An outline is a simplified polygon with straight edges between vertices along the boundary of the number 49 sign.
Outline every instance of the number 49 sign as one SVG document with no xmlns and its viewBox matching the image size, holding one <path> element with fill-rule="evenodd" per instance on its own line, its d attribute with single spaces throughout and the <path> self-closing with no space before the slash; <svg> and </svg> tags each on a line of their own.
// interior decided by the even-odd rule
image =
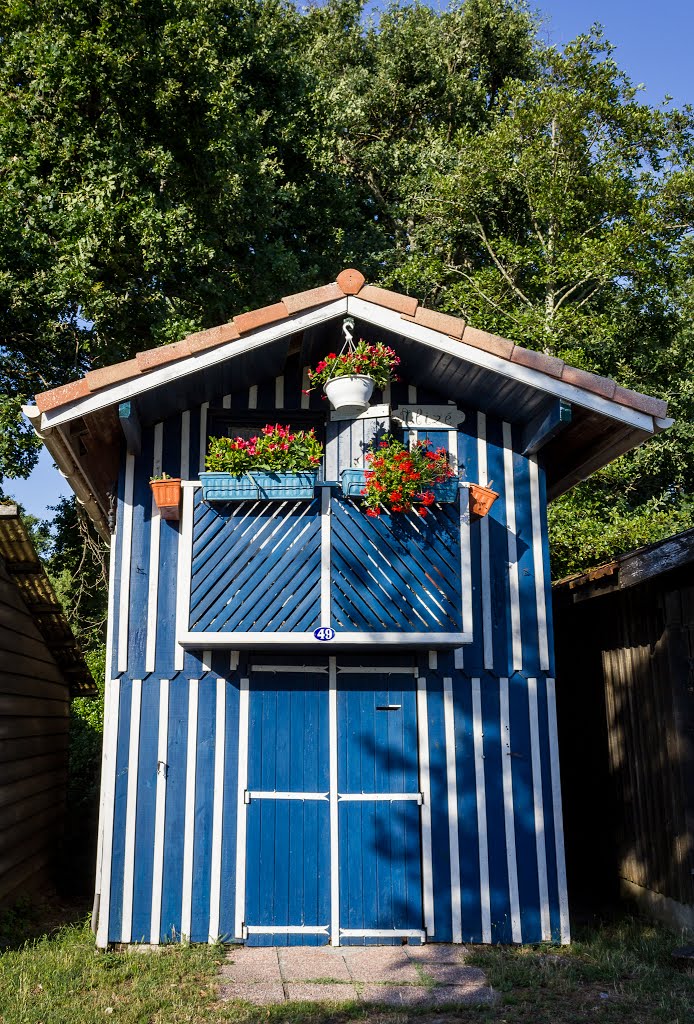
<svg viewBox="0 0 694 1024">
<path fill-rule="evenodd" d="M 314 638 L 320 641 L 329 641 L 335 638 L 335 630 L 329 627 L 320 627 L 313 631 Z"/>
</svg>

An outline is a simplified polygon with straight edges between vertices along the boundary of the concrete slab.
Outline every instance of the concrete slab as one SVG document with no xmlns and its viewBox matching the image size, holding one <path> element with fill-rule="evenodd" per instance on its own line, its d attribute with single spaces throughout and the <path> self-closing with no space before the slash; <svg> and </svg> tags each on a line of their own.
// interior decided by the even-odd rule
<svg viewBox="0 0 694 1024">
<path fill-rule="evenodd" d="M 416 962 L 438 964 L 461 963 L 469 953 L 467 947 L 460 945 L 450 945 L 439 943 L 403 946 L 403 950 L 410 959 Z"/>
<path fill-rule="evenodd" d="M 304 982 L 300 983 L 288 983 L 286 987 L 288 1001 L 331 1002 L 357 1001 L 358 997 L 356 988 L 350 984 L 314 984 Z"/>
<path fill-rule="evenodd" d="M 377 1003 L 394 1006 L 424 1006 L 431 1005 L 430 994 L 433 990 L 422 986 L 406 985 L 399 986 L 371 984 L 365 984 L 361 990 L 361 998 L 364 1002 Z"/>
<path fill-rule="evenodd" d="M 430 1005 L 439 1006 L 450 1004 L 469 1004 L 473 1005 L 488 1004 L 495 1002 L 497 998 L 497 994 L 492 988 L 486 985 L 439 986 L 428 990 L 430 999 Z"/>
<path fill-rule="evenodd" d="M 457 985 L 478 985 L 486 983 L 486 977 L 481 969 L 460 964 L 447 964 L 439 965 L 426 963 L 421 966 L 421 970 L 426 977 L 437 984 L 446 986 Z"/>
<path fill-rule="evenodd" d="M 284 989 L 281 982 L 272 982 L 253 984 L 236 983 L 222 985 L 218 994 L 221 1001 L 242 1000 L 257 1005 L 268 1005 L 281 1003 L 285 1001 Z"/>
<path fill-rule="evenodd" d="M 228 955 L 227 959 L 220 969 L 221 976 L 229 983 L 238 982 L 244 984 L 269 983 L 273 982 L 281 984 L 281 977 L 277 952 L 277 948 L 248 948 L 234 951 Z"/>
<path fill-rule="evenodd" d="M 344 947 L 343 951 L 345 962 L 353 979 L 358 982 L 377 982 L 395 985 L 409 983 L 417 984 L 422 982 L 416 967 L 401 947 L 370 947 Z"/>
<path fill-rule="evenodd" d="M 279 949 L 279 963 L 282 979 L 286 982 L 291 982 L 321 980 L 333 980 L 339 982 L 350 982 L 352 978 L 343 957 L 321 951 L 313 951 L 304 947 L 288 947 Z"/>
</svg>

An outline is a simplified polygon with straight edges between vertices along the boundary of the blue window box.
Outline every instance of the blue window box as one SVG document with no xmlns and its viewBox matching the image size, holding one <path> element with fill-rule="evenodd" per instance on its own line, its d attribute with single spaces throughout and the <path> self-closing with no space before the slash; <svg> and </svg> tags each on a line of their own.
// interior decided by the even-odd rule
<svg viewBox="0 0 694 1024">
<path fill-rule="evenodd" d="M 365 471 L 361 469 L 345 469 L 341 475 L 341 487 L 344 495 L 350 497 L 362 497 L 361 491 L 366 487 Z M 447 504 L 455 502 L 459 488 L 459 477 L 452 477 L 442 482 L 437 483 L 426 490 L 432 490 L 438 503 Z"/>
<path fill-rule="evenodd" d="M 315 472 L 285 473 L 252 472 L 240 476 L 222 472 L 204 472 L 200 475 L 204 501 L 285 500 L 289 499 L 308 500 L 313 499 L 317 476 Z"/>
</svg>

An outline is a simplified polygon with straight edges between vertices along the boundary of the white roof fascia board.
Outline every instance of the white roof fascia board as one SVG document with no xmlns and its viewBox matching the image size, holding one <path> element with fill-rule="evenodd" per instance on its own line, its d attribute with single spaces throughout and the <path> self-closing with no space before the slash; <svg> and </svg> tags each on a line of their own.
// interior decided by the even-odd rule
<svg viewBox="0 0 694 1024">
<path fill-rule="evenodd" d="M 100 390 L 71 403 L 43 413 L 41 424 L 41 429 L 57 426 L 77 418 L 123 401 L 187 375 L 242 355 L 292 333 L 312 327 L 322 322 L 347 313 L 347 300 L 344 298 L 306 312 L 290 316 L 241 338 L 181 359 L 151 371 Z"/>
<path fill-rule="evenodd" d="M 408 320 L 402 319 L 398 313 L 350 295 L 347 305 L 349 313 L 375 325 L 410 338 L 444 353 L 528 385 L 644 431 L 650 434 L 654 433 L 653 417 L 586 391 L 542 372 L 502 358 L 454 339 Z"/>
</svg>

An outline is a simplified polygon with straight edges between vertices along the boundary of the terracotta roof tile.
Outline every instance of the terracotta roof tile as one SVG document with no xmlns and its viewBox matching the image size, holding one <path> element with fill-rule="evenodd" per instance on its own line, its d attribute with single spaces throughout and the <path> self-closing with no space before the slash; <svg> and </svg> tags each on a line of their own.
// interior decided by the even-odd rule
<svg viewBox="0 0 694 1024">
<path fill-rule="evenodd" d="M 480 330 L 467 325 L 463 333 L 462 342 L 490 353 L 505 359 L 510 359 L 514 349 L 514 343 L 506 339 Z"/>
<path fill-rule="evenodd" d="M 365 278 L 363 274 L 355 269 L 349 268 L 342 271 L 337 277 L 336 282 L 338 286 L 345 295 L 357 295 L 365 283 Z"/>
<path fill-rule="evenodd" d="M 447 335 L 461 341 L 466 327 L 466 322 L 459 318 L 420 306 L 416 310 L 414 317 L 406 314 L 401 314 L 402 318 Z"/>
<path fill-rule="evenodd" d="M 36 395 L 36 405 L 42 413 L 67 404 L 77 399 L 84 397 L 90 393 L 86 378 L 82 378 Z"/>
<path fill-rule="evenodd" d="M 233 322 L 240 334 L 246 333 L 256 329 L 286 318 L 289 314 L 287 309 L 283 302 L 279 302 L 268 306 L 241 314 L 233 318 Z"/>
<path fill-rule="evenodd" d="M 661 418 L 667 416 L 667 402 L 632 390 L 617 386 L 614 395 L 614 401 L 639 411 L 655 417 Z"/>
<path fill-rule="evenodd" d="M 533 350 L 523 348 L 519 346 L 515 346 L 511 355 L 511 361 L 516 363 L 539 371 L 560 379 L 565 364 L 561 359 Z"/>
<path fill-rule="evenodd" d="M 146 372 L 159 366 L 176 361 L 192 354 L 189 342 L 187 338 L 181 341 L 138 352 L 136 356 L 136 360 L 142 372 Z"/>
<path fill-rule="evenodd" d="M 419 303 L 417 299 L 388 290 L 370 285 L 366 285 L 359 291 L 359 298 L 389 309 L 412 316 L 414 316 Z"/>
<path fill-rule="evenodd" d="M 297 293 L 283 298 L 282 302 L 290 315 L 330 302 L 344 298 L 344 291 L 335 283 Z"/>
<path fill-rule="evenodd" d="M 565 364 L 562 373 L 561 379 L 570 384 L 591 392 L 607 399 L 612 399 L 616 388 L 616 384 L 613 380 Z"/>
<path fill-rule="evenodd" d="M 91 371 L 85 377 L 90 393 L 112 384 L 127 380 L 140 375 L 141 369 L 137 359 L 132 359 Z"/>
<path fill-rule="evenodd" d="M 230 341 L 238 340 L 240 336 L 239 332 L 234 323 L 228 323 L 189 335 L 185 340 L 189 345 L 191 353 L 194 353 L 216 347 Z"/>
</svg>

